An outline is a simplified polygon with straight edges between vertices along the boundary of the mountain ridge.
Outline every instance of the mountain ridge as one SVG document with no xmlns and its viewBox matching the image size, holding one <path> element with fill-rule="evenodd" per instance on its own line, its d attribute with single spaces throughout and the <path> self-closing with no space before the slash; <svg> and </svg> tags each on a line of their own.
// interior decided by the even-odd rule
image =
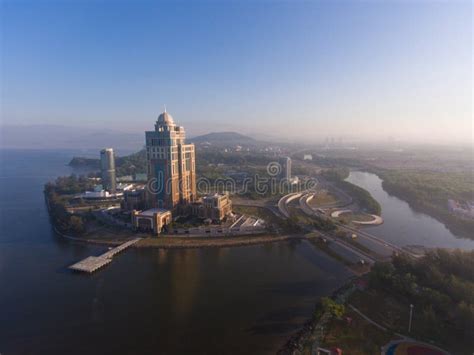
<svg viewBox="0 0 474 355">
<path fill-rule="evenodd" d="M 220 132 L 211 132 L 206 134 L 193 137 L 188 139 L 191 143 L 205 143 L 207 142 L 213 144 L 223 144 L 221 143 L 230 144 L 254 144 L 258 142 L 257 140 L 251 137 L 237 132 L 231 131 L 224 131 Z"/>
</svg>

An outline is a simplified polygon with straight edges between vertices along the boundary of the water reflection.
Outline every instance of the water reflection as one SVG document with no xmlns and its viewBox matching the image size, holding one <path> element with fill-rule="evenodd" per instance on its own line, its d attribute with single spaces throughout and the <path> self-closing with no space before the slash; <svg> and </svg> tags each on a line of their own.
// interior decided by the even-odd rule
<svg viewBox="0 0 474 355">
<path fill-rule="evenodd" d="M 93 275 L 81 275 L 67 271 L 66 266 L 88 256 L 101 254 L 106 248 L 101 246 L 72 243 L 59 238 L 53 234 L 44 206 L 43 185 L 49 178 L 69 173 L 69 168 L 65 165 L 72 156 L 36 153 L 27 152 L 1 157 L 0 165 L 9 167 L 3 173 L 3 183 L 11 188 L 0 190 L 0 244 L 0 333 L 0 352 L 7 354 L 75 354 L 134 353 L 138 354 L 175 353 L 239 354 L 247 352 L 272 355 L 286 340 L 288 335 L 302 325 L 310 315 L 317 299 L 343 284 L 350 274 L 345 268 L 306 242 L 296 241 L 236 248 L 175 250 L 131 249 L 116 257 L 111 264 Z M 43 176 L 46 163 L 49 176 Z"/>
<path fill-rule="evenodd" d="M 172 300 L 171 304 L 176 323 L 178 323 L 189 314 L 193 307 L 201 273 L 199 256 L 196 250 L 192 249 L 187 250 L 181 250 L 177 252 L 169 251 L 170 274 L 168 279 L 170 283 L 170 287 L 171 293 L 169 297 Z"/>
</svg>

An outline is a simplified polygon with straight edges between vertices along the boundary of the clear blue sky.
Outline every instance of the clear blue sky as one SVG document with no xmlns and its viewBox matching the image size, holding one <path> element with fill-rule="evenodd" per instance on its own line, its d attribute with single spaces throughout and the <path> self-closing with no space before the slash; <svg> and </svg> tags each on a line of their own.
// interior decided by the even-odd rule
<svg viewBox="0 0 474 355">
<path fill-rule="evenodd" d="M 472 138 L 472 5 L 470 1 L 433 2 L 319 1 L 264 2 L 246 1 L 183 1 L 179 2 L 135 1 L 20 1 L 3 0 L 2 5 L 2 124 L 55 124 L 137 131 L 150 128 L 165 103 L 177 122 L 196 133 L 233 128 L 245 133 L 253 130 L 295 137 L 301 134 L 306 138 L 335 134 L 368 137 L 378 131 L 377 137 L 426 138 L 465 141 Z"/>
</svg>

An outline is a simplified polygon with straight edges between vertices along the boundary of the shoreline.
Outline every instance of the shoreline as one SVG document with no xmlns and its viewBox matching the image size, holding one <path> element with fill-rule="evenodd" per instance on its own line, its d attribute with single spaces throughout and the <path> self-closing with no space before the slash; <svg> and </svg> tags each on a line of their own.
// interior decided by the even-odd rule
<svg viewBox="0 0 474 355">
<path fill-rule="evenodd" d="M 277 352 L 277 355 L 290 355 L 301 354 L 302 352 L 310 343 L 313 344 L 315 340 L 310 338 L 316 336 L 315 333 L 317 330 L 319 322 L 323 320 L 323 314 L 316 316 L 315 313 L 322 308 L 318 300 L 314 305 L 313 315 L 304 323 L 300 329 L 296 331 L 287 338 L 287 340 L 280 348 Z M 347 298 L 355 289 L 355 283 L 359 276 L 353 276 L 348 278 L 344 284 L 332 291 L 328 297 L 334 300 L 340 298 Z"/>
<path fill-rule="evenodd" d="M 297 234 L 293 235 L 273 236 L 266 235 L 262 236 L 243 236 L 222 238 L 216 237 L 198 237 L 194 238 L 190 237 L 146 237 L 131 247 L 133 248 L 156 249 L 186 249 L 209 248 L 217 248 L 234 247 L 260 245 L 293 240 L 310 240 L 318 237 L 315 236 L 309 236 Z M 129 238 L 117 240 L 107 240 L 91 238 L 85 238 L 68 235 L 61 232 L 54 226 L 52 226 L 54 233 L 63 238 L 69 241 L 90 244 L 109 246 L 117 246 L 130 239 Z"/>
<path fill-rule="evenodd" d="M 218 248 L 235 247 L 260 245 L 295 240 L 306 240 L 314 238 L 301 235 L 285 235 L 283 236 L 264 236 L 252 237 L 244 236 L 224 238 L 189 238 L 177 240 L 172 237 L 169 240 L 168 237 L 143 239 L 135 245 L 135 248 L 169 249 L 186 249 L 209 248 Z M 184 244 L 180 244 L 181 241 Z"/>
<path fill-rule="evenodd" d="M 272 236 L 268 235 L 228 237 L 227 238 L 211 237 L 145 237 L 138 242 L 131 246 L 131 248 L 140 249 L 160 249 L 164 250 L 181 249 L 224 248 L 253 246 L 292 241 L 301 241 L 305 240 L 310 242 L 318 239 L 318 235 L 304 234 L 290 234 L 288 235 Z M 125 238 L 118 240 L 105 240 L 77 237 L 68 235 L 61 232 L 53 225 L 52 227 L 55 234 L 68 241 L 86 244 L 113 247 L 118 246 L 133 238 Z M 360 270 L 356 264 L 352 265 L 347 264 L 339 259 L 318 248 L 325 254 L 343 264 L 348 271 L 354 275 L 353 277 L 359 277 L 367 272 L 366 270 Z"/>
</svg>

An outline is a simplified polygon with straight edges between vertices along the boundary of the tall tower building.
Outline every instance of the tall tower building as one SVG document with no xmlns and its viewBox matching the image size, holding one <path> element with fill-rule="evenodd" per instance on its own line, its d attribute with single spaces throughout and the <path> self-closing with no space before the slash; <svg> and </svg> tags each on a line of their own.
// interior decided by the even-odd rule
<svg viewBox="0 0 474 355">
<path fill-rule="evenodd" d="M 290 157 L 283 157 L 281 158 L 280 159 L 281 171 L 280 178 L 289 181 L 291 180 L 291 164 L 292 162 Z"/>
<path fill-rule="evenodd" d="M 116 182 L 115 161 L 114 152 L 112 148 L 106 148 L 100 151 L 100 156 L 101 174 L 102 180 L 102 184 L 104 189 L 112 193 L 116 193 Z"/>
<path fill-rule="evenodd" d="M 169 209 L 173 209 L 179 204 L 186 204 L 196 200 L 195 149 L 193 144 L 185 144 L 185 133 L 184 128 L 175 124 L 171 115 L 165 111 L 160 114 L 155 124 L 155 130 L 146 132 L 147 169 L 149 185 L 149 201 L 152 207 L 156 207 Z"/>
</svg>

